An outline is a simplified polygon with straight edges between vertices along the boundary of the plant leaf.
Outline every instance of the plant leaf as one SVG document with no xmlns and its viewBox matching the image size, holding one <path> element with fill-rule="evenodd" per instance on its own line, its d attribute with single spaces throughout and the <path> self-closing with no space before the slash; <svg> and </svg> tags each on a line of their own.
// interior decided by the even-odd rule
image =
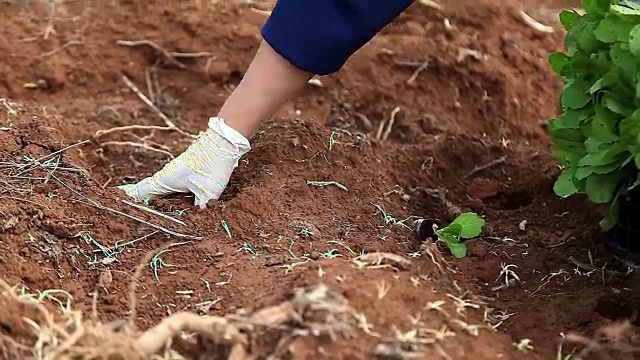
<svg viewBox="0 0 640 360">
<path fill-rule="evenodd" d="M 583 0 L 582 3 L 584 9 L 587 13 L 596 14 L 605 14 L 609 9 L 610 5 L 610 0 Z"/>
<path fill-rule="evenodd" d="M 562 198 L 566 198 L 578 192 L 578 190 L 573 182 L 575 170 L 571 168 L 565 168 L 560 175 L 556 181 L 553 188 L 555 194 Z"/>
<path fill-rule="evenodd" d="M 609 143 L 617 141 L 620 137 L 615 132 L 616 127 L 621 118 L 619 115 L 602 106 L 596 106 L 596 114 L 591 125 L 590 140 L 600 143 Z"/>
<path fill-rule="evenodd" d="M 458 259 L 463 258 L 467 255 L 467 246 L 463 243 L 453 243 L 445 242 L 446 245 L 450 251 L 453 256 Z"/>
<path fill-rule="evenodd" d="M 629 45 L 622 43 L 618 43 L 613 45 L 610 51 L 610 56 L 614 64 L 622 69 L 626 73 L 634 73 L 637 64 L 637 60 L 633 54 L 629 49 Z"/>
<path fill-rule="evenodd" d="M 584 107 L 591 100 L 591 96 L 587 94 L 590 87 L 584 80 L 580 79 L 576 79 L 564 87 L 561 97 L 561 103 L 564 108 L 573 109 L 578 109 Z"/>
<path fill-rule="evenodd" d="M 618 114 L 622 115 L 626 117 L 632 115 L 635 109 L 631 107 L 634 101 L 622 99 L 610 92 L 605 92 L 601 99 L 602 104 L 608 109 Z"/>
<path fill-rule="evenodd" d="M 435 231 L 437 235 L 443 237 L 452 236 L 456 238 L 459 237 L 463 229 L 462 225 L 461 224 L 451 223 L 450 225 L 441 229 L 439 229 Z"/>
<path fill-rule="evenodd" d="M 636 155 L 634 159 L 634 162 L 636 166 L 636 167 L 640 168 L 640 153 L 636 154 Z"/>
<path fill-rule="evenodd" d="M 594 174 L 587 178 L 585 190 L 590 200 L 598 204 L 602 204 L 610 202 L 613 198 L 618 185 L 621 179 L 620 171 L 615 171 L 617 172 L 606 174 Z"/>
<path fill-rule="evenodd" d="M 580 20 L 581 16 L 582 15 L 578 14 L 575 10 L 562 10 L 559 15 L 559 19 L 565 30 L 570 30 L 573 26 L 575 24 Z"/>
<path fill-rule="evenodd" d="M 593 116 L 594 111 L 594 107 L 589 106 L 578 109 L 568 109 L 563 112 L 560 116 L 550 121 L 549 126 L 552 129 L 572 129 L 579 130 L 581 124 L 585 121 L 591 116 Z"/>
<path fill-rule="evenodd" d="M 476 213 L 472 212 L 467 212 L 459 215 L 456 219 L 452 221 L 451 225 L 457 224 L 461 225 L 462 228 L 459 234 L 460 238 L 470 239 L 476 237 L 480 234 L 485 223 L 485 220 L 479 217 Z"/>
<path fill-rule="evenodd" d="M 640 57 L 640 24 L 638 24 L 633 27 L 630 33 L 629 38 L 629 51 L 634 55 L 637 57 Z"/>
<path fill-rule="evenodd" d="M 602 42 L 596 38 L 594 32 L 597 25 L 593 22 L 587 22 L 582 30 L 578 35 L 576 40 L 576 44 L 579 49 L 583 52 L 588 54 L 597 52 L 599 49 L 607 47 L 607 44 Z"/>
<path fill-rule="evenodd" d="M 616 15 L 608 14 L 597 26 L 594 31 L 595 38 L 602 42 L 613 43 L 618 41 L 625 42 L 629 40 L 630 33 L 634 26 L 633 23 L 626 22 Z"/>
<path fill-rule="evenodd" d="M 594 83 L 589 90 L 589 94 L 593 94 L 601 90 L 620 85 L 621 79 L 619 75 L 621 68 L 617 67 L 613 67 L 610 71 L 605 74 L 605 75 Z"/>
<path fill-rule="evenodd" d="M 605 215 L 603 219 L 598 223 L 603 231 L 607 231 L 613 228 L 617 222 L 619 212 L 619 208 L 617 199 L 617 195 L 613 200 L 607 207 L 605 211 Z"/>
<path fill-rule="evenodd" d="M 639 139 L 640 133 L 640 109 L 637 109 L 631 116 L 624 118 L 618 122 L 617 126 L 621 139 L 626 145 L 631 146 L 635 146 L 640 143 Z"/>
<path fill-rule="evenodd" d="M 630 22 L 640 23 L 640 5 L 636 3 L 632 2 L 627 2 L 623 5 L 614 4 L 609 7 L 611 12 L 611 13 L 616 15 L 623 20 Z"/>
<path fill-rule="evenodd" d="M 556 74 L 561 75 L 562 75 L 562 70 L 564 66 L 570 62 L 571 58 L 564 53 L 560 52 L 554 52 L 549 55 L 549 61 L 551 68 Z"/>
</svg>

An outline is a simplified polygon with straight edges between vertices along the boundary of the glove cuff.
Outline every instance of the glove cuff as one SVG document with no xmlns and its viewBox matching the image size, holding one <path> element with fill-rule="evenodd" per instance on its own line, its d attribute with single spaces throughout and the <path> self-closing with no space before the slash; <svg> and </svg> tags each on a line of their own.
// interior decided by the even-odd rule
<svg viewBox="0 0 640 360">
<path fill-rule="evenodd" d="M 225 123 L 224 119 L 220 117 L 210 117 L 208 125 L 209 129 L 217 133 L 236 147 L 240 155 L 243 155 L 251 149 L 251 146 L 248 140 L 240 133 Z"/>
</svg>

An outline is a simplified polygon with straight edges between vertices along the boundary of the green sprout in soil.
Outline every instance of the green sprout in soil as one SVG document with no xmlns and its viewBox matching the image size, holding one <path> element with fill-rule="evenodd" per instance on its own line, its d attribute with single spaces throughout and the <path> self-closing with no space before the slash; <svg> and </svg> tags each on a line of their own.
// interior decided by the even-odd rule
<svg viewBox="0 0 640 360">
<path fill-rule="evenodd" d="M 203 282 L 208 292 L 211 292 L 211 288 L 210 283 L 209 281 L 203 278 L 200 279 L 203 281 Z"/>
<path fill-rule="evenodd" d="M 223 228 L 227 234 L 230 240 L 232 237 L 230 227 L 226 221 L 222 219 L 221 224 Z"/>
<path fill-rule="evenodd" d="M 328 145 L 328 150 L 331 151 L 335 143 L 335 137 L 337 134 L 337 132 L 333 131 L 332 132 L 329 138 Z"/>
<path fill-rule="evenodd" d="M 551 69 L 566 81 L 559 102 L 562 112 L 560 116 L 551 120 L 547 128 L 554 144 L 555 155 L 563 169 L 554 186 L 555 193 L 562 198 L 577 194 L 585 194 L 594 203 L 607 205 L 607 213 L 600 223 L 603 230 L 610 230 L 617 222 L 618 198 L 640 184 L 640 73 L 637 65 L 640 58 L 640 5 L 630 1 L 606 0 L 586 0 L 582 2 L 586 14 L 582 15 L 574 10 L 563 10 L 558 17 L 566 30 L 565 45 L 567 52 L 554 52 L 548 57 Z"/>
<path fill-rule="evenodd" d="M 556 356 L 556 360 L 572 360 L 573 358 L 573 353 L 565 355 L 563 353 L 563 348 L 562 343 L 561 343 L 558 348 Z M 574 350 L 575 352 L 575 349 Z"/>
<path fill-rule="evenodd" d="M 107 265 L 119 260 L 115 257 L 122 251 L 118 251 L 117 247 L 112 251 L 110 250 L 95 239 L 90 233 L 86 232 L 82 232 L 78 235 L 88 244 L 90 243 L 96 246 L 103 255 L 103 259 L 98 260 L 97 256 L 94 256 L 94 259 L 88 263 L 89 266 L 99 264 Z"/>
<path fill-rule="evenodd" d="M 47 298 L 57 303 L 60 307 L 62 313 L 68 312 L 71 308 L 71 301 L 74 297 L 65 290 L 57 289 L 48 289 L 43 291 L 37 290 L 36 291 L 38 295 L 30 294 L 26 292 L 26 287 L 23 285 L 21 289 L 20 297 L 34 301 L 40 303 L 46 298 Z M 66 295 L 66 303 L 51 294 L 60 293 Z"/>
<path fill-rule="evenodd" d="M 189 209 L 185 209 L 181 210 L 175 210 L 174 212 L 179 216 L 181 216 L 185 214 L 188 210 Z"/>
<path fill-rule="evenodd" d="M 371 203 L 370 204 L 372 205 L 380 212 L 383 218 L 383 221 L 387 224 L 402 226 L 409 229 L 411 228 L 407 225 L 404 223 L 410 219 L 410 217 L 404 220 L 398 220 L 392 216 L 387 213 L 383 206 L 377 204 Z"/>
<path fill-rule="evenodd" d="M 514 343 L 514 345 L 518 351 L 525 353 L 527 353 L 535 348 L 532 345 L 532 341 L 529 339 L 521 339 L 518 343 Z"/>
<path fill-rule="evenodd" d="M 292 258 L 295 259 L 297 259 L 297 257 L 293 251 L 292 248 L 295 243 L 295 240 L 292 240 L 290 245 L 288 249 L 287 250 Z"/>
<path fill-rule="evenodd" d="M 306 238 L 313 237 L 315 234 L 316 227 L 310 222 L 306 221 L 297 221 L 292 224 L 293 228 L 297 230 L 297 234 L 299 237 Z"/>
<path fill-rule="evenodd" d="M 241 247 L 237 250 L 238 252 L 243 251 L 244 251 L 253 255 L 257 255 L 257 251 L 247 242 L 244 242 Z"/>
<path fill-rule="evenodd" d="M 156 281 L 159 281 L 159 269 L 167 265 L 161 257 L 162 254 L 172 251 L 170 250 L 164 249 L 166 250 L 162 250 L 155 254 L 149 264 L 153 271 Z"/>
<path fill-rule="evenodd" d="M 325 253 L 321 254 L 322 257 L 328 259 L 334 259 L 338 257 L 343 256 L 339 254 L 337 249 L 331 249 Z"/>
<path fill-rule="evenodd" d="M 471 239 L 477 237 L 482 231 L 485 221 L 475 213 L 471 212 L 467 212 L 461 214 L 447 226 L 439 230 L 434 223 L 434 232 L 438 237 L 448 248 L 453 256 L 457 258 L 462 258 L 466 256 L 467 252 L 467 246 L 459 240 L 464 239 Z"/>
</svg>

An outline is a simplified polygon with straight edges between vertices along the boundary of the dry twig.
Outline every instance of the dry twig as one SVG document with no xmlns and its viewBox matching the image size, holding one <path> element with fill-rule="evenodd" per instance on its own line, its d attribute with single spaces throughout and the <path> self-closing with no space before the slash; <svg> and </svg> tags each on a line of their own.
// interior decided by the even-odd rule
<svg viewBox="0 0 640 360">
<path fill-rule="evenodd" d="M 418 0 L 418 2 L 425 6 L 439 10 L 443 10 L 444 8 L 445 7 L 436 2 L 432 0 Z"/>
<path fill-rule="evenodd" d="M 84 41 L 78 40 L 71 40 L 60 46 L 52 50 L 37 56 L 36 58 L 42 58 L 47 57 L 53 55 L 62 50 L 70 46 L 75 45 L 79 45 L 84 44 Z"/>
<path fill-rule="evenodd" d="M 629 275 L 629 272 L 625 273 L 618 271 L 611 270 L 607 270 L 605 269 L 606 265 L 602 268 L 598 268 L 594 266 L 580 261 L 576 259 L 572 256 L 569 256 L 568 259 L 570 261 L 575 265 L 580 268 L 587 271 L 594 271 L 615 276 L 625 276 Z"/>
<path fill-rule="evenodd" d="M 307 184 L 311 186 L 323 187 L 326 186 L 335 186 L 347 192 L 348 192 L 348 188 L 344 185 L 335 181 L 317 181 L 307 180 Z"/>
<path fill-rule="evenodd" d="M 411 266 L 411 261 L 399 255 L 390 253 L 381 253 L 378 252 L 374 253 L 370 253 L 356 257 L 353 261 L 360 266 L 378 267 L 391 266 L 403 270 L 408 270 Z"/>
<path fill-rule="evenodd" d="M 378 127 L 376 134 L 376 139 L 383 141 L 387 140 L 391 132 L 396 119 L 397 114 L 400 112 L 400 107 L 395 107 L 391 112 L 390 116 L 387 122 L 381 121 Z M 386 128 L 385 126 L 386 123 Z"/>
<path fill-rule="evenodd" d="M 116 127 L 108 129 L 100 130 L 96 131 L 92 138 L 97 138 L 116 132 L 126 131 L 133 130 L 154 130 L 169 131 L 173 131 L 176 129 L 168 125 L 167 127 L 160 126 L 135 125 L 127 125 L 129 126 Z"/>
<path fill-rule="evenodd" d="M 539 22 L 532 18 L 522 10 L 520 10 L 518 14 L 521 20 L 527 25 L 533 29 L 539 32 L 546 33 L 552 33 L 554 32 L 554 28 L 550 26 L 545 25 Z"/>
<path fill-rule="evenodd" d="M 184 135 L 194 138 L 195 136 L 184 131 L 177 127 L 169 117 L 165 114 L 145 95 L 141 91 L 126 75 L 122 75 L 122 78 L 125 83 L 140 99 L 162 119 L 168 127 L 173 129 Z"/>
<path fill-rule="evenodd" d="M 213 56 L 213 53 L 207 52 L 186 53 L 182 52 L 170 52 L 163 48 L 157 44 L 149 40 L 132 41 L 124 40 L 118 40 L 116 44 L 120 45 L 132 47 L 141 46 L 145 45 L 150 47 L 161 53 L 168 61 L 182 69 L 186 69 L 186 65 L 177 60 L 177 58 L 190 58 L 205 57 L 209 57 Z"/>
<path fill-rule="evenodd" d="M 423 62 L 403 61 L 397 60 L 393 62 L 398 66 L 402 66 L 405 67 L 416 68 L 412 74 L 406 82 L 409 85 L 413 84 L 417 78 L 422 72 L 428 68 L 430 64 L 428 60 Z"/>
<path fill-rule="evenodd" d="M 154 228 L 163 232 L 177 237 L 197 240 L 201 240 L 201 237 L 185 234 L 170 230 L 161 226 L 151 223 L 145 220 L 129 214 L 107 207 L 96 202 L 84 196 L 83 197 L 89 201 L 87 202 L 75 199 L 73 201 L 98 208 L 98 209 L 102 210 L 126 217 L 130 219 Z M 80 196 L 82 194 L 76 193 Z"/>
<path fill-rule="evenodd" d="M 161 217 L 172 221 L 182 225 L 186 225 L 183 221 L 174 218 L 170 216 L 152 209 L 133 203 L 126 200 L 122 200 L 122 202 L 128 205 L 144 211 Z"/>
<path fill-rule="evenodd" d="M 12 288 L 0 279 L 0 294 L 11 301 L 34 307 L 42 316 L 38 319 L 26 319 L 38 334 L 32 345 L 33 349 L 23 345 L 13 347 L 17 350 L 33 354 L 36 358 L 54 360 L 113 358 L 139 360 L 154 358 L 163 352 L 173 352 L 179 360 L 182 356 L 171 349 L 172 339 L 184 332 L 197 334 L 203 339 L 228 349 L 228 360 L 245 360 L 253 357 L 249 346 L 267 331 L 276 330 L 276 334 L 282 338 L 299 336 L 327 334 L 332 337 L 335 332 L 345 332 L 349 330 L 348 319 L 353 312 L 344 297 L 332 291 L 323 284 L 295 290 L 293 298 L 280 304 L 257 311 L 249 318 L 234 316 L 221 317 L 215 316 L 200 316 L 188 311 L 183 311 L 165 318 L 159 323 L 148 330 L 140 333 L 136 331 L 134 324 L 128 325 L 121 320 L 102 325 L 97 319 L 83 321 L 80 311 L 66 311 L 63 315 L 64 321 L 58 321 L 41 302 L 31 298 L 21 298 L 16 288 Z M 132 284 L 136 283 L 141 270 L 144 266 L 144 262 L 137 269 Z M 132 313 L 135 319 L 135 301 L 131 301 Z M 135 293 L 135 286 L 130 286 L 130 292 Z M 149 253 L 146 258 L 153 254 Z"/>
<path fill-rule="evenodd" d="M 108 141 L 100 143 L 101 146 L 125 146 L 141 148 L 153 152 L 157 152 L 167 156 L 173 159 L 174 155 L 169 152 L 165 150 L 156 148 L 143 143 L 139 143 L 128 141 Z"/>
<path fill-rule="evenodd" d="M 506 155 L 499 158 L 493 160 L 483 165 L 479 165 L 475 167 L 468 173 L 462 177 L 462 179 L 466 179 L 472 176 L 481 171 L 483 171 L 497 165 L 501 164 L 505 162 L 507 158 L 507 156 Z"/>
</svg>

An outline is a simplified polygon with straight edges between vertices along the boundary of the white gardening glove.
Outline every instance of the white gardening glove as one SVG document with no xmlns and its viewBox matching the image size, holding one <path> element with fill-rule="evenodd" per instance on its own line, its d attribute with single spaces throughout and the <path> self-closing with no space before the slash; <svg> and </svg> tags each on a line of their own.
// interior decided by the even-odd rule
<svg viewBox="0 0 640 360">
<path fill-rule="evenodd" d="M 209 119 L 208 129 L 199 135 L 195 141 L 187 150 L 167 164 L 159 171 L 152 176 L 144 179 L 137 183 L 117 187 L 137 201 L 146 203 L 155 195 L 165 195 L 173 193 L 185 193 L 192 192 L 195 196 L 195 204 L 201 208 L 205 208 L 209 200 L 216 200 L 220 197 L 226 186 L 232 173 L 237 166 L 240 158 L 251 149 L 249 142 L 242 134 L 225 124 L 223 118 L 213 117 Z"/>
</svg>

